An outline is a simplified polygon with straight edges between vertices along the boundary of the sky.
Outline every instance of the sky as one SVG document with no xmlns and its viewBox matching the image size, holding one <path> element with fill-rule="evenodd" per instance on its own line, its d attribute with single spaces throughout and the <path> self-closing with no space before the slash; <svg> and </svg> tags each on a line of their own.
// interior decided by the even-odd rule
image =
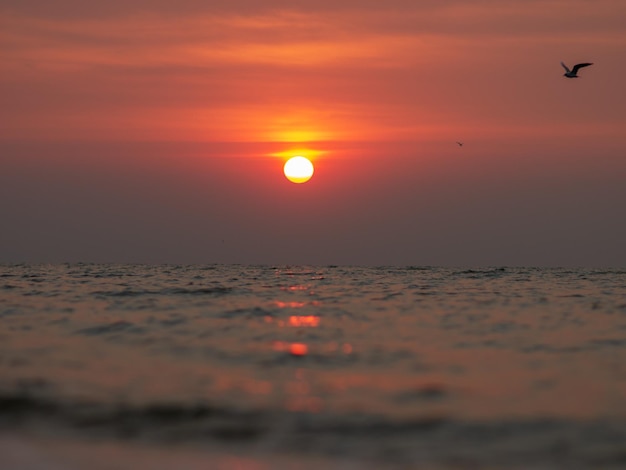
<svg viewBox="0 0 626 470">
<path fill-rule="evenodd" d="M 622 0 L 410 0 L 287 0 L 176 0 L 112 0 L 94 3 L 81 0 L 11 0 L 0 3 L 0 262 L 240 263 L 245 264 L 626 267 L 626 3 Z M 281 172 L 287 157 L 304 154 L 316 165 L 312 180 L 303 184 L 290 183 Z M 574 79 L 564 78 L 561 63 L 594 62 Z"/>
</svg>

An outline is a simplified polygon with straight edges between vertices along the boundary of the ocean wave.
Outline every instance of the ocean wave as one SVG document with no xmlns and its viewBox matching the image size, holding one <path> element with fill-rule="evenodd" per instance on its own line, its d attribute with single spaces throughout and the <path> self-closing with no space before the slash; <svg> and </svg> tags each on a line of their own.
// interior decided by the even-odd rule
<svg viewBox="0 0 626 470">
<path fill-rule="evenodd" d="M 581 269 L 502 268 L 453 268 L 245 266 L 23 265 L 6 267 L 0 287 L 0 429 L 9 434 L 24 430 L 106 441 L 198 444 L 232 442 L 235 448 L 275 448 L 287 452 L 356 456 L 385 465 L 394 459 L 409 469 L 433 461 L 429 468 L 471 469 L 476 468 L 623 468 L 626 414 L 623 397 L 626 357 L 626 335 L 623 270 L 596 271 Z"/>
<path fill-rule="evenodd" d="M 166 296 L 172 295 L 175 296 L 220 296 L 232 293 L 234 289 L 230 287 L 200 287 L 196 288 L 174 287 L 166 287 L 166 288 L 150 290 L 152 289 L 139 290 L 128 288 L 120 290 L 104 291 L 96 291 L 92 292 L 92 295 L 106 297 L 135 297 L 151 295 Z"/>
<path fill-rule="evenodd" d="M 73 435 L 78 439 L 113 439 L 162 445 L 181 443 L 202 445 L 229 442 L 258 449 L 304 454 L 349 456 L 356 459 L 371 459 L 381 465 L 385 462 L 459 465 L 452 468 L 480 468 L 484 466 L 532 468 L 536 466 L 556 465 L 560 468 L 617 468 L 625 463 L 626 423 L 607 419 L 586 420 L 548 419 L 512 419 L 477 421 L 458 421 L 444 415 L 432 414 L 393 419 L 365 413 L 341 414 L 286 413 L 275 410 L 260 410 L 222 407 L 205 403 L 148 403 L 141 405 L 122 403 L 113 406 L 79 401 L 55 401 L 49 398 L 0 393 L 0 431 L 25 429 L 40 436 Z"/>
</svg>

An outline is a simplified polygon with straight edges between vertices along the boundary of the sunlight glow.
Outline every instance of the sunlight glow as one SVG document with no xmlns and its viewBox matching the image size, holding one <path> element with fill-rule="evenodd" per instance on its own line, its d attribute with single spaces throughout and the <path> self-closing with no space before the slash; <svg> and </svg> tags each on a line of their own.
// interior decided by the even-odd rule
<svg viewBox="0 0 626 470">
<path fill-rule="evenodd" d="M 313 164 L 306 158 L 302 156 L 296 156 L 289 159 L 284 166 L 284 173 L 288 180 L 294 183 L 303 183 L 307 181 L 312 177 L 314 170 Z"/>
</svg>

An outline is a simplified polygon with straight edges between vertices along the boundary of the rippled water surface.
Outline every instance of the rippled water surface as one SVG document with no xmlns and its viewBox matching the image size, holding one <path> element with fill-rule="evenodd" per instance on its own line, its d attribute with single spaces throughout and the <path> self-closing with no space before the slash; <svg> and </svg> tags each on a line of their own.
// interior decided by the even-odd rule
<svg viewBox="0 0 626 470">
<path fill-rule="evenodd" d="M 366 462 L 370 465 L 433 468 L 626 468 L 626 271 L 614 270 L 490 268 L 486 269 L 304 267 L 74 265 L 0 265 L 0 429 L 7 435 L 63 436 L 71 442 L 90 438 L 99 442 L 138 442 L 173 448 L 181 444 L 253 455 L 288 456 L 301 464 L 320 456 L 342 462 Z M 271 462 L 261 459 L 244 468 L 275 468 Z"/>
</svg>

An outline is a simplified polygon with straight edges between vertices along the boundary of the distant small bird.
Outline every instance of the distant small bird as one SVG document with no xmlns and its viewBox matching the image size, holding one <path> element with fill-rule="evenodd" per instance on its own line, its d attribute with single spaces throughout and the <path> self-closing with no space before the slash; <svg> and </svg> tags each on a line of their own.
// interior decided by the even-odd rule
<svg viewBox="0 0 626 470">
<path fill-rule="evenodd" d="M 463 146 L 463 142 L 456 141 L 456 145 L 457 143 L 461 148 Z"/>
<path fill-rule="evenodd" d="M 564 68 L 566 72 L 564 76 L 568 78 L 578 78 L 578 77 L 577 73 L 580 68 L 585 67 L 592 65 L 594 64 L 592 63 L 580 63 L 575 65 L 571 70 L 562 62 L 561 63 L 562 67 Z"/>
</svg>

